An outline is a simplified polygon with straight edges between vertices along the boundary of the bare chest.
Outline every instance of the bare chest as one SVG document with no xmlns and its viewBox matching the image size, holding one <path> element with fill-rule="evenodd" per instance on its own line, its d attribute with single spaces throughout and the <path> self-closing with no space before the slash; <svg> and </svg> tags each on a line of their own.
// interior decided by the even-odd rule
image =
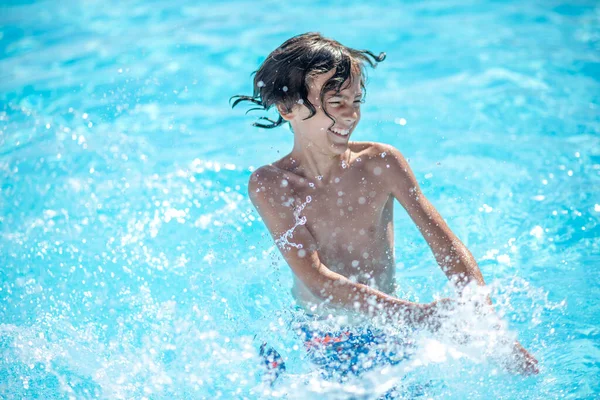
<svg viewBox="0 0 600 400">
<path fill-rule="evenodd" d="M 391 197 L 378 187 L 364 183 L 358 183 L 354 181 L 347 184 L 335 184 L 319 188 L 307 188 L 296 190 L 296 204 L 301 210 L 300 215 L 305 218 L 305 225 L 317 242 L 319 254 L 323 261 L 339 272 L 346 270 L 349 266 L 381 264 L 383 260 L 388 260 L 393 244 L 393 201 Z"/>
</svg>

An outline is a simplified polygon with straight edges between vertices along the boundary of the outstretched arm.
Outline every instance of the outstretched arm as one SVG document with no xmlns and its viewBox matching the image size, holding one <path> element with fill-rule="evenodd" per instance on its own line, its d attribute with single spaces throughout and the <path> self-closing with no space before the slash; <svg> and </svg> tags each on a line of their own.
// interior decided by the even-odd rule
<svg viewBox="0 0 600 400">
<path fill-rule="evenodd" d="M 405 209 L 421 233 L 431 249 L 437 262 L 448 278 L 456 285 L 460 294 L 465 286 L 471 282 L 475 282 L 479 285 L 485 285 L 484 279 L 474 258 L 466 247 L 450 229 L 440 214 L 423 194 L 413 173 L 408 163 L 399 151 L 391 146 L 386 150 L 387 158 L 386 162 L 390 167 L 389 181 L 392 193 L 399 202 Z"/>
<path fill-rule="evenodd" d="M 395 198 L 400 202 L 416 225 L 431 249 L 438 264 L 446 275 L 455 285 L 459 293 L 463 292 L 464 287 L 472 281 L 483 287 L 485 283 L 482 274 L 472 254 L 451 230 L 438 212 L 423 194 L 413 173 L 408 163 L 399 151 L 391 146 L 386 146 L 387 162 L 390 167 L 390 187 Z M 514 350 L 516 361 L 520 366 L 519 371 L 525 374 L 538 373 L 537 360 L 532 356 L 516 340 Z M 492 312 L 494 311 L 491 299 L 488 295 L 486 300 Z"/>
</svg>

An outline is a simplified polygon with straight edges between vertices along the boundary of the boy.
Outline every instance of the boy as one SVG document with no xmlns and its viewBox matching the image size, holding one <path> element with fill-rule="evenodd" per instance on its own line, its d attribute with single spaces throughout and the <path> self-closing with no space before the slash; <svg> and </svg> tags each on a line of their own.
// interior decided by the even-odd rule
<svg viewBox="0 0 600 400">
<path fill-rule="evenodd" d="M 422 193 L 407 161 L 399 151 L 390 145 L 372 142 L 353 142 L 349 140 L 360 119 L 365 87 L 364 62 L 373 66 L 385 58 L 385 53 L 376 56 L 370 52 L 351 49 L 315 33 L 308 33 L 291 38 L 270 54 L 255 74 L 253 96 L 238 96 L 233 106 L 248 100 L 266 110 L 275 105 L 281 117 L 274 121 L 263 117 L 255 126 L 272 129 L 288 121 L 294 133 L 294 145 L 291 153 L 269 165 L 257 169 L 251 176 L 248 190 L 250 198 L 276 242 L 293 273 L 294 282 L 292 293 L 299 307 L 315 316 L 346 315 L 352 320 L 357 314 L 370 318 L 376 317 L 416 326 L 435 325 L 442 309 L 451 305 L 450 298 L 428 304 L 412 303 L 395 297 L 395 270 L 393 228 L 393 200 L 398 200 L 420 230 L 445 274 L 461 289 L 471 281 L 484 286 L 484 280 L 473 257 Z M 537 373 L 537 361 L 516 341 L 514 362 L 516 369 L 524 374 Z M 344 342 L 350 334 L 325 336 L 336 342 Z M 308 343 L 324 341 L 312 332 L 306 332 Z"/>
</svg>

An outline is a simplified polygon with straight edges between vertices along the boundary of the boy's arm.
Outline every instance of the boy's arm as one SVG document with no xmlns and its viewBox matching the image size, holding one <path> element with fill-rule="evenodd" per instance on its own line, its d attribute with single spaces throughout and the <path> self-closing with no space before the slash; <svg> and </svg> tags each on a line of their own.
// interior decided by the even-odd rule
<svg viewBox="0 0 600 400">
<path fill-rule="evenodd" d="M 332 304 L 357 311 L 372 318 L 384 316 L 384 319 L 412 324 L 426 324 L 436 313 L 436 304 L 418 304 L 396 298 L 365 285 L 354 282 L 342 275 L 334 272 L 321 262 L 317 249 L 316 241 L 305 225 L 299 225 L 294 228 L 292 241 L 298 248 L 290 246 L 278 246 L 283 256 L 293 272 L 316 297 Z M 283 194 L 280 185 L 281 177 L 269 167 L 262 167 L 253 173 L 250 179 L 248 189 L 249 196 L 275 241 L 278 242 L 282 235 L 297 224 L 291 207 L 279 200 Z"/>
<path fill-rule="evenodd" d="M 383 145 L 387 155 L 385 161 L 389 168 L 388 180 L 393 195 L 405 209 L 425 239 L 432 251 L 437 262 L 448 278 L 455 283 L 460 293 L 465 285 L 472 281 L 482 286 L 486 284 L 473 256 L 466 247 L 451 230 L 442 217 L 423 194 L 413 173 L 408 163 L 400 152 L 392 146 Z M 488 297 L 488 304 L 492 304 Z"/>
<path fill-rule="evenodd" d="M 408 163 L 401 153 L 392 146 L 382 145 L 387 155 L 385 160 L 391 173 L 388 175 L 392 192 L 395 198 L 400 202 L 416 225 L 430 247 L 438 264 L 449 279 L 455 283 L 460 294 L 468 283 L 473 281 L 482 286 L 486 285 L 481 272 L 472 254 L 451 230 L 438 212 L 423 194 L 413 173 Z M 522 373 L 538 373 L 537 360 L 526 351 L 517 340 L 514 347 L 516 356 L 521 358 Z M 494 311 L 491 299 L 488 295 L 486 299 L 492 311 Z"/>
</svg>

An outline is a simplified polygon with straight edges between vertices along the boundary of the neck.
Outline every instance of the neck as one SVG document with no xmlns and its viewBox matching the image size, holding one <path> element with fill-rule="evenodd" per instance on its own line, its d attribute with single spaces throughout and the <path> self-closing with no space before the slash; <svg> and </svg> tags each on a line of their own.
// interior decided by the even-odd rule
<svg viewBox="0 0 600 400">
<path fill-rule="evenodd" d="M 306 178 L 312 181 L 315 180 L 317 185 L 319 180 L 323 184 L 327 183 L 340 173 L 344 163 L 348 165 L 351 152 L 349 148 L 340 154 L 333 153 L 327 149 L 320 148 L 310 142 L 304 143 L 295 136 L 293 149 L 289 156 L 297 167 L 297 172 L 300 172 Z"/>
</svg>

